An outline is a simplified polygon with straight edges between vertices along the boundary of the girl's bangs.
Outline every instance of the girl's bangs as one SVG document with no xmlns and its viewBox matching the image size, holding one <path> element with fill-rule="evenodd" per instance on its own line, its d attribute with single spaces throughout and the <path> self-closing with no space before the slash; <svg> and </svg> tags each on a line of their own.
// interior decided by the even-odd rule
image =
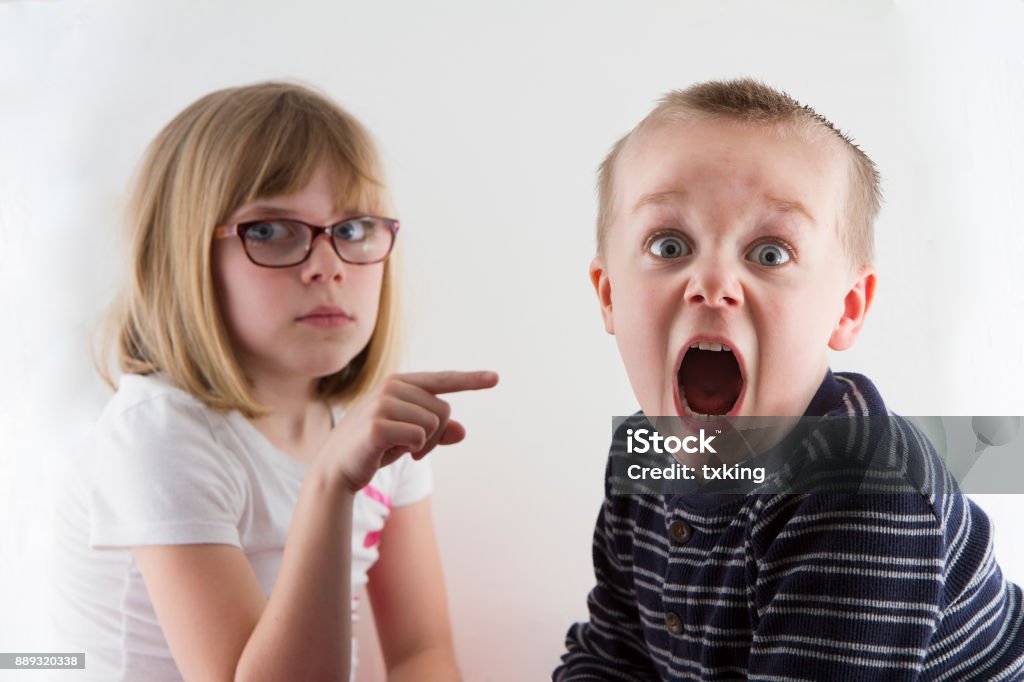
<svg viewBox="0 0 1024 682">
<path fill-rule="evenodd" d="M 338 184 L 335 209 L 338 213 L 357 212 L 380 214 L 388 212 L 390 208 L 375 152 L 368 134 L 356 121 L 348 121 L 333 112 L 324 112 L 296 106 L 285 116 L 278 115 L 268 116 L 266 121 L 243 147 L 245 151 L 236 176 L 239 180 L 249 179 L 249 184 L 234 195 L 240 198 L 239 206 L 254 200 L 295 193 L 307 186 L 318 170 L 325 167 L 333 171 Z"/>
</svg>

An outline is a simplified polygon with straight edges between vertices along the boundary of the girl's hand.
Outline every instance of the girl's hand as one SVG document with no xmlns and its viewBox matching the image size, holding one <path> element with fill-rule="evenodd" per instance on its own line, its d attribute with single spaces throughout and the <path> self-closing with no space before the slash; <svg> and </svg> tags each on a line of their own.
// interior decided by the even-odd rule
<svg viewBox="0 0 1024 682">
<path fill-rule="evenodd" d="M 436 396 L 440 394 L 489 388 L 497 384 L 497 373 L 485 371 L 469 372 L 443 371 L 391 375 L 353 407 L 334 428 L 319 455 L 319 461 L 340 478 L 343 485 L 354 494 L 368 484 L 378 469 L 391 463 L 405 453 L 410 453 L 419 460 L 436 446 L 457 443 L 465 437 L 465 428 L 458 422 L 450 419 L 450 404 Z"/>
</svg>

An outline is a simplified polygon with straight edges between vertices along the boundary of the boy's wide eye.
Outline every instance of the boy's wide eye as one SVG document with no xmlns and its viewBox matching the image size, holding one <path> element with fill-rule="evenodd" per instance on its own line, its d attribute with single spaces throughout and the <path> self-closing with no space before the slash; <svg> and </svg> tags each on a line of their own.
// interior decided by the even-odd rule
<svg viewBox="0 0 1024 682">
<path fill-rule="evenodd" d="M 662 236 L 651 241 L 649 248 L 651 254 L 659 258 L 668 260 L 680 258 L 690 253 L 689 247 L 685 241 L 679 237 L 675 236 Z"/>
<path fill-rule="evenodd" d="M 789 252 L 783 247 L 777 244 L 769 243 L 765 243 L 757 246 L 748 253 L 748 259 L 757 263 L 763 266 L 774 267 L 781 265 L 789 261 L 791 257 Z"/>
</svg>

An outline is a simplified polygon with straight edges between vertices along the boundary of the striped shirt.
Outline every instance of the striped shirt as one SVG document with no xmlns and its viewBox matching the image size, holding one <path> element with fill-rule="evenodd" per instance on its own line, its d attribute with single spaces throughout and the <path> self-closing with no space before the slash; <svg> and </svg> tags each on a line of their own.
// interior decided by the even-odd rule
<svg viewBox="0 0 1024 682">
<path fill-rule="evenodd" d="M 910 493 L 886 494 L 815 493 L 805 494 L 613 494 L 610 480 L 594 534 L 593 557 L 597 584 L 588 597 L 590 620 L 570 627 L 561 666 L 552 675 L 557 682 L 592 680 L 1024 680 L 1024 617 L 1021 588 L 1004 580 L 993 554 L 988 516 L 962 494 L 926 439 L 909 423 L 895 416 L 897 447 L 920 457 L 928 464 Z M 828 373 L 808 408 L 807 416 L 847 416 L 890 415 L 872 383 L 862 375 Z M 803 457 L 830 457 L 829 448 L 853 451 L 880 447 L 863 433 L 839 447 L 822 439 L 805 439 Z M 621 428 L 612 442 L 608 471 L 625 450 Z"/>
</svg>

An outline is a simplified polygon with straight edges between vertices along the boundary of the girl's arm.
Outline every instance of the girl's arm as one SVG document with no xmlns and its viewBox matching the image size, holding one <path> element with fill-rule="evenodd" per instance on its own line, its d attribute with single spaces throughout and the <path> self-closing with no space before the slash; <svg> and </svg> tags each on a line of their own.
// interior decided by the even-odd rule
<svg viewBox="0 0 1024 682">
<path fill-rule="evenodd" d="M 187 680 L 349 680 L 351 633 L 350 581 L 353 496 L 368 483 L 377 470 L 408 451 L 421 458 L 436 445 L 456 443 L 465 435 L 462 425 L 449 420 L 450 407 L 435 394 L 492 387 L 498 378 L 491 373 L 438 372 L 391 376 L 354 408 L 335 427 L 304 478 L 285 545 L 282 562 L 269 599 L 265 599 L 251 566 L 240 548 L 224 545 L 178 545 L 134 547 L 133 552 L 178 669 Z"/>
<path fill-rule="evenodd" d="M 350 575 L 352 494 L 320 471 L 312 470 L 306 475 L 292 521 L 280 569 L 269 600 L 265 598 L 254 573 L 241 549 L 226 545 L 186 545 L 135 547 L 133 551 L 178 668 L 186 680 L 283 680 L 292 679 L 347 680 L 350 661 Z"/>
<path fill-rule="evenodd" d="M 454 656 L 442 570 L 433 527 L 430 497 L 418 502 L 393 509 L 382 531 L 379 559 L 369 571 L 367 588 L 390 682 L 425 680 L 443 682 L 460 680 Z"/>
</svg>

